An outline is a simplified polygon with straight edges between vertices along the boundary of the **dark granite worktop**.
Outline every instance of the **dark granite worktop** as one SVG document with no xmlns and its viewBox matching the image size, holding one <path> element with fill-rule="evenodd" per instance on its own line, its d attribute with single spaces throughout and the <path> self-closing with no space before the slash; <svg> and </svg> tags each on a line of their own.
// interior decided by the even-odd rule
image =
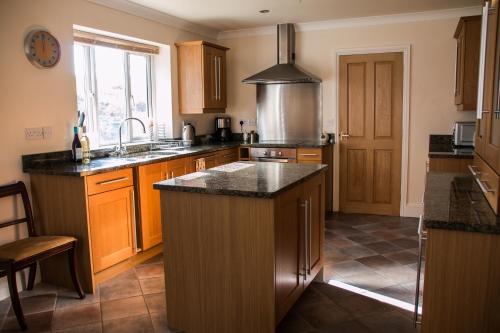
<svg viewBox="0 0 500 333">
<path fill-rule="evenodd" d="M 428 157 L 433 158 L 447 158 L 468 159 L 473 159 L 474 147 L 455 147 L 453 144 L 453 140 L 451 135 L 430 135 L 429 146 L 429 150 Z"/>
<path fill-rule="evenodd" d="M 500 218 L 496 215 L 489 205 L 481 190 L 472 176 L 468 174 L 460 173 L 434 172 L 429 172 L 427 175 L 424 199 L 424 211 L 423 220 L 425 228 L 432 229 L 445 229 L 461 231 L 486 233 L 491 234 L 500 234 Z"/>
<path fill-rule="evenodd" d="M 60 153 L 56 153 L 29 155 L 23 156 L 23 172 L 30 173 L 37 173 L 57 175 L 83 176 L 147 164 L 181 158 L 236 147 L 241 144 L 237 142 L 230 142 L 226 143 L 201 145 L 199 146 L 185 147 L 173 153 L 168 155 L 159 151 L 151 151 L 148 156 L 140 157 L 136 156 L 112 157 L 105 157 L 92 159 L 89 165 L 85 165 L 68 160 L 69 156 L 63 157 L 68 154 Z"/>
<path fill-rule="evenodd" d="M 224 169 L 232 166 L 250 166 L 243 169 L 231 172 L 218 171 L 221 167 L 209 169 L 202 172 L 163 181 L 154 184 L 154 188 L 160 190 L 201 193 L 238 196 L 262 198 L 271 198 L 291 187 L 302 182 L 327 169 L 327 165 L 313 164 L 306 164 L 262 162 L 237 162 L 223 166 Z M 198 178 L 186 179 L 197 175 L 201 175 Z"/>
</svg>

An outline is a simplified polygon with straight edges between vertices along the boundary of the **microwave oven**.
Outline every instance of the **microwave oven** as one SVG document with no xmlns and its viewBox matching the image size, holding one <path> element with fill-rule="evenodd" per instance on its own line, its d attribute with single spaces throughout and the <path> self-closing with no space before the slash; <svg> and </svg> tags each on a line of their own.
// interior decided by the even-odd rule
<svg viewBox="0 0 500 333">
<path fill-rule="evenodd" d="M 453 135 L 453 146 L 473 146 L 474 144 L 475 126 L 475 122 L 456 122 L 454 126 Z"/>
</svg>

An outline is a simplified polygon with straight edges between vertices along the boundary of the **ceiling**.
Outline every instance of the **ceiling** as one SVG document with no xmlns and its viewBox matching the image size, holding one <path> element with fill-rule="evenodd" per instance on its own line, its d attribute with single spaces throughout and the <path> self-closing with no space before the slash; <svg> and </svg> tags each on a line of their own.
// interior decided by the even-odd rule
<svg viewBox="0 0 500 333">
<path fill-rule="evenodd" d="M 294 23 L 351 18 L 406 13 L 476 6 L 481 5 L 482 0 L 127 0 L 136 4 L 198 24 L 219 31 L 235 30 L 272 25 L 287 22 Z M 265 15 L 258 12 L 264 9 L 271 11 Z"/>
</svg>

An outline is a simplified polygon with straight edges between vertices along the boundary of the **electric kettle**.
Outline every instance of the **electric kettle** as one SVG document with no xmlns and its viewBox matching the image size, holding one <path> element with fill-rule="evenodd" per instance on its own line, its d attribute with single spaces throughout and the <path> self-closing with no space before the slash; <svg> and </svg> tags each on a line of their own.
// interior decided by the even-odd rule
<svg viewBox="0 0 500 333">
<path fill-rule="evenodd" d="M 182 133 L 182 137 L 183 145 L 188 146 L 194 145 L 195 139 L 195 130 L 194 126 L 190 123 L 183 123 Z"/>
</svg>

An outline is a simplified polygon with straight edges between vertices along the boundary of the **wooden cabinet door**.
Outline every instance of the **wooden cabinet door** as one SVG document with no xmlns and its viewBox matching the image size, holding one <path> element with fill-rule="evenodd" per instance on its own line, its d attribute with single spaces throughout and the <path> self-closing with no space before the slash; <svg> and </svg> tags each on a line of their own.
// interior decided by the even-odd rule
<svg viewBox="0 0 500 333">
<path fill-rule="evenodd" d="M 455 104 L 458 105 L 463 104 L 463 94 L 464 82 L 465 60 L 465 49 L 466 45 L 465 40 L 465 27 L 463 23 L 461 29 L 456 37 L 457 41 L 456 69 L 455 78 L 456 82 L 455 83 Z"/>
<path fill-rule="evenodd" d="M 226 66 L 225 64 L 226 60 L 225 51 L 217 48 L 206 45 L 203 45 L 203 78 L 204 76 L 203 84 L 204 104 L 204 108 L 213 109 L 222 109 L 226 108 L 226 75 L 225 70 Z"/>
<path fill-rule="evenodd" d="M 165 163 L 156 163 L 138 167 L 139 202 L 141 225 L 142 250 L 146 250 L 162 242 L 162 229 L 161 222 L 160 199 L 160 195 L 159 191 L 153 189 L 153 184 L 160 181 L 167 179 L 164 169 L 165 169 Z"/>
<path fill-rule="evenodd" d="M 280 321 L 300 296 L 304 288 L 305 269 L 304 252 L 304 241 L 305 209 L 302 198 L 302 186 L 296 186 L 296 187 L 284 193 L 276 198 L 275 206 L 276 211 L 275 230 L 275 282 L 276 304 L 276 322 Z"/>
<path fill-rule="evenodd" d="M 498 77 L 497 73 L 499 69 L 498 58 L 500 56 L 497 43 L 498 33 L 498 1 L 493 1 L 491 10 L 488 16 L 487 41 L 486 48 L 485 70 L 484 74 L 483 119 L 486 126 L 486 138 L 484 144 L 484 152 L 483 156 L 487 163 L 498 173 L 500 173 L 500 114 L 497 113 L 495 99 L 496 94 L 494 89 L 499 85 L 494 81 Z"/>
<path fill-rule="evenodd" d="M 130 186 L 90 196 L 88 200 L 91 241 L 92 249 L 93 271 L 95 273 L 100 271 L 124 260 L 132 256 L 135 252 L 134 227 L 134 188 Z"/>
<path fill-rule="evenodd" d="M 230 148 L 232 149 L 227 149 L 220 151 L 217 152 L 217 165 L 222 165 L 227 164 L 238 161 L 238 148 Z"/>
<path fill-rule="evenodd" d="M 303 195 L 303 199 L 307 204 L 306 234 L 306 247 L 305 252 L 306 260 L 307 278 L 305 284 L 305 288 L 311 282 L 318 273 L 323 265 L 324 228 L 325 196 L 325 174 L 321 174 L 304 183 Z"/>
<path fill-rule="evenodd" d="M 167 161 L 165 165 L 165 171 L 166 179 L 169 179 L 184 175 L 188 173 L 189 173 L 189 160 L 185 158 L 180 158 L 182 159 L 170 160 L 172 161 Z"/>
</svg>

